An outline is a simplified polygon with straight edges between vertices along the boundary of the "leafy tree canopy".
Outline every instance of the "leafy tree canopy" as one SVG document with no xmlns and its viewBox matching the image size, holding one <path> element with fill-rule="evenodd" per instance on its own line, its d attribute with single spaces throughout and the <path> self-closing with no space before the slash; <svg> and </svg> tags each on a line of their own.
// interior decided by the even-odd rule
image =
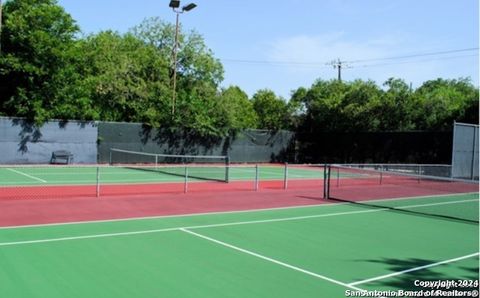
<svg viewBox="0 0 480 298">
<path fill-rule="evenodd" d="M 173 84 L 175 26 L 158 18 L 148 18 L 125 34 L 107 31 L 80 37 L 78 27 L 70 15 L 54 0 L 11 0 L 3 3 L 0 66 L 0 115 L 25 117 L 40 123 L 52 118 L 65 119 L 141 122 L 149 126 L 192 131 L 201 136 L 222 136 L 234 131 L 250 128 L 269 129 L 287 129 L 311 132 L 322 131 L 376 131 L 443 130 L 451 129 L 453 121 L 478 123 L 478 90 L 469 79 L 448 80 L 440 78 L 426 82 L 414 91 L 402 79 L 390 78 L 380 86 L 372 81 L 356 80 L 352 82 L 317 80 L 310 88 L 302 87 L 294 91 L 288 101 L 267 89 L 257 91 L 251 99 L 238 85 L 220 89 L 224 73 L 223 66 L 206 44 L 202 36 L 195 31 L 185 32 L 180 28 L 178 35 L 176 101 L 173 101 Z"/>
<path fill-rule="evenodd" d="M 3 112 L 8 115 L 22 116 L 40 122 L 56 116 L 52 112 L 52 108 L 61 100 L 58 91 L 69 81 L 63 76 L 67 74 L 63 70 L 68 67 L 69 59 L 69 48 L 73 45 L 75 34 L 79 32 L 79 28 L 69 14 L 53 0 L 14 0 L 6 2 L 3 6 L 2 47 L 2 55 L 0 59 L 0 107 Z"/>
<path fill-rule="evenodd" d="M 273 91 L 266 89 L 260 90 L 253 96 L 252 100 L 254 109 L 258 115 L 260 128 L 265 129 L 269 129 L 273 130 L 284 129 L 289 128 L 289 112 L 287 104 L 283 98 L 277 97 Z"/>
</svg>

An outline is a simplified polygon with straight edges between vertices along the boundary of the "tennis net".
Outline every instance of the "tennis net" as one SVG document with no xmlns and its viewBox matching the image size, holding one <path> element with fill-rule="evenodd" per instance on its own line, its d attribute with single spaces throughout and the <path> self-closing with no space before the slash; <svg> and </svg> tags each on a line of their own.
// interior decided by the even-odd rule
<svg viewBox="0 0 480 298">
<path fill-rule="evenodd" d="M 165 154 L 139 152 L 112 148 L 110 151 L 110 165 L 122 166 L 131 169 L 143 171 L 153 172 L 182 177 L 186 176 L 185 166 L 188 166 L 188 177 L 201 180 L 205 180 L 229 182 L 229 160 L 228 156 L 198 155 L 187 155 Z"/>
<path fill-rule="evenodd" d="M 454 179 L 449 177 L 448 166 L 434 165 L 356 165 L 329 165 L 326 169 L 324 188 L 324 198 L 332 200 L 352 203 L 360 206 L 385 208 L 411 214 L 440 217 L 448 219 L 464 221 L 478 224 L 479 219 L 478 210 L 478 194 L 479 188 L 478 184 L 470 180 Z M 405 200 L 387 200 L 388 199 L 410 198 L 415 200 L 419 206 L 415 208 L 404 208 L 410 203 Z M 439 201 L 448 199 L 448 203 Z M 418 203 L 419 197 L 423 202 Z"/>
</svg>

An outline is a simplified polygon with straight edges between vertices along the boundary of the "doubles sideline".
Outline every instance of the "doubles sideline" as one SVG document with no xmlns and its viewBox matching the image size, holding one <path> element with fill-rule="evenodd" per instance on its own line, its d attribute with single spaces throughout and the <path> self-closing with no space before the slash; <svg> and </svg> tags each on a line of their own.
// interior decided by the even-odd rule
<svg viewBox="0 0 480 298">
<path fill-rule="evenodd" d="M 312 215 L 278 218 L 261 220 L 243 221 L 223 223 L 211 224 L 206 225 L 186 226 L 158 229 L 145 230 L 126 232 L 109 233 L 77 236 L 52 238 L 6 242 L 0 242 L 0 247 L 40 243 L 66 241 L 99 238 L 125 236 L 175 231 L 180 231 L 183 229 L 189 229 L 187 230 L 220 227 L 230 226 L 267 223 L 278 222 L 292 221 L 326 217 L 343 216 L 357 214 L 381 212 L 390 210 L 390 208 L 386 208 L 380 208 L 368 210 L 349 211 Z M 475 202 L 479 199 L 470 199 L 468 200 L 452 201 L 446 202 L 423 204 L 411 205 L 396 207 L 398 209 L 409 209 L 433 206 L 448 205 L 454 204 Z"/>
</svg>

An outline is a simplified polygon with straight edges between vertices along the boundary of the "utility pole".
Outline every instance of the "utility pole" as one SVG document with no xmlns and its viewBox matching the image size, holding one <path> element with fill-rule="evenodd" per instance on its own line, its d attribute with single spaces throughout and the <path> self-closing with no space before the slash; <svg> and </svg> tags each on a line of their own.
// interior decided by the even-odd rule
<svg viewBox="0 0 480 298">
<path fill-rule="evenodd" d="M 338 70 L 338 80 L 339 82 L 343 81 L 341 79 L 342 61 L 339 59 L 338 58 L 336 66 L 334 63 L 334 68 L 337 68 Z"/>
<path fill-rule="evenodd" d="M 338 71 L 338 81 L 340 82 L 342 81 L 341 74 L 342 68 L 346 68 L 349 66 L 345 65 L 345 62 L 340 60 L 341 59 L 336 59 L 338 60 L 334 60 L 330 63 L 327 65 L 332 65 L 334 69 L 337 69 Z"/>
</svg>

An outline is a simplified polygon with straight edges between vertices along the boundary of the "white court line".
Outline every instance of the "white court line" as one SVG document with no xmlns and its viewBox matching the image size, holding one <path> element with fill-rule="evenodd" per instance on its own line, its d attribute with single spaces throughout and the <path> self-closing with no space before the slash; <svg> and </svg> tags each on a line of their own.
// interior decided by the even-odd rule
<svg viewBox="0 0 480 298">
<path fill-rule="evenodd" d="M 304 269 L 282 262 L 248 250 L 232 245 L 222 241 L 217 240 L 195 232 L 183 228 L 179 230 L 192 235 L 209 241 L 232 249 L 255 257 L 259 258 L 278 265 L 300 272 L 326 281 L 345 287 L 359 291 L 365 291 L 353 285 L 342 282 Z"/>
<path fill-rule="evenodd" d="M 337 203 L 317 205 L 292 206 L 286 207 L 280 207 L 256 209 L 250 210 L 228 211 L 198 213 L 194 213 L 175 215 L 148 216 L 144 217 L 138 217 L 115 219 L 80 221 L 57 223 L 35 224 L 30 225 L 8 226 L 0 227 L 0 230 L 30 228 L 69 225 L 102 223 L 119 222 L 124 222 L 140 220 L 152 220 L 168 218 L 176 218 L 191 217 L 211 215 L 236 214 L 247 213 L 252 213 L 270 211 L 298 209 L 305 209 L 329 207 L 352 204 L 348 202 L 343 202 L 341 203 Z M 443 194 L 441 195 L 431 195 L 408 197 L 368 200 L 360 201 L 363 203 L 375 202 L 396 201 L 418 199 L 436 197 L 448 197 L 453 195 L 451 194 Z M 464 195 L 479 194 L 475 192 L 471 193 L 462 193 L 457 195 Z M 474 199 L 472 200 L 465 200 L 461 202 L 477 201 L 480 199 Z M 453 200 L 448 202 L 454 202 Z"/>
<path fill-rule="evenodd" d="M 451 204 L 460 203 L 475 202 L 479 200 L 477 199 L 466 199 L 468 200 L 464 200 L 445 202 L 434 203 L 420 204 L 413 205 L 399 206 L 387 206 L 380 209 L 406 209 L 422 207 L 434 206 L 447 205 Z M 361 202 L 358 204 L 362 204 Z M 364 206 L 368 206 L 367 204 Z"/>
<path fill-rule="evenodd" d="M 367 283 L 383 279 L 400 275 L 407 273 L 416 271 L 441 265 L 450 263 L 478 256 L 480 255 L 480 253 L 476 252 L 478 253 L 475 253 L 459 257 L 434 263 L 409 269 L 384 275 L 371 278 L 351 283 L 349 285 L 353 286 Z"/>
<path fill-rule="evenodd" d="M 44 183 L 47 183 L 47 181 L 39 178 L 22 172 L 11 168 L 5 168 L 8 170 L 13 172 L 27 177 Z"/>
<path fill-rule="evenodd" d="M 357 214 L 380 212 L 391 210 L 388 208 L 378 208 L 378 209 L 355 211 L 342 212 L 313 215 L 271 219 L 263 220 L 247 221 L 224 223 L 204 225 L 190 226 L 167 228 L 161 229 L 145 230 L 129 232 L 124 232 L 78 236 L 29 240 L 10 242 L 0 242 L 0 247 L 4 246 L 8 246 L 29 244 L 51 242 L 56 242 L 72 240 L 76 240 L 96 238 L 103 238 L 110 237 L 134 235 L 181 230 L 182 229 L 196 229 L 220 227 L 241 225 L 267 223 L 290 221 L 317 218 L 339 216 Z M 478 201 L 476 200 L 462 200 L 464 201 L 447 202 L 427 204 L 405 206 L 402 208 L 411 208 L 452 204 Z"/>
<path fill-rule="evenodd" d="M 326 217 L 364 213 L 376 212 L 384 210 L 377 209 L 379 210 L 367 210 L 325 214 L 319 215 L 301 216 L 297 217 L 281 218 L 265 220 L 224 223 L 216 224 L 192 226 L 168 228 L 163 229 L 145 230 L 141 231 L 125 232 L 102 234 L 78 236 L 56 238 L 52 238 L 32 240 L 9 242 L 0 242 L 0 247 L 4 246 L 8 246 L 29 244 L 51 242 L 56 242 L 72 240 L 76 240 L 96 238 L 100 238 L 135 235 L 161 232 L 176 231 L 183 229 L 193 229 L 210 228 L 230 226 L 240 225 L 255 224 L 276 222 L 287 221 L 300 220 L 314 218 Z"/>
<path fill-rule="evenodd" d="M 22 241 L 10 242 L 6 242 L 0 243 L 0 247 L 5 246 L 11 246 L 29 244 L 56 242 L 66 241 L 73 240 L 90 239 L 97 238 L 103 238 L 121 236 L 137 235 L 144 234 L 163 232 L 174 231 L 178 231 L 180 228 L 164 228 L 166 229 L 147 230 L 141 231 L 125 232 L 119 233 L 97 234 L 93 235 L 77 236 L 69 237 L 53 238 L 33 240 Z"/>
</svg>

